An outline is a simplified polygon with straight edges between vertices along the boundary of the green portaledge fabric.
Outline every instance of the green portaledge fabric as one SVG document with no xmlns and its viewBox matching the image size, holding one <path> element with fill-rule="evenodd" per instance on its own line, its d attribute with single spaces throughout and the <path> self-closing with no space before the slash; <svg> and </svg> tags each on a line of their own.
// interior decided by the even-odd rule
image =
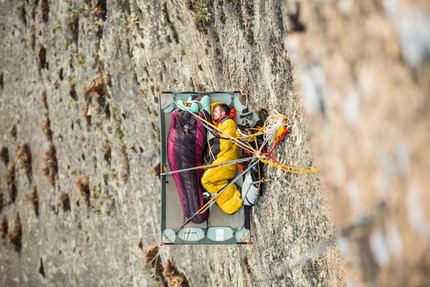
<svg viewBox="0 0 430 287">
<path fill-rule="evenodd" d="M 230 244 L 244 243 L 248 242 L 250 238 L 247 240 L 245 240 L 250 231 L 247 229 L 243 228 L 236 230 L 234 230 L 229 227 L 209 227 L 205 233 L 206 228 L 182 228 L 176 235 L 174 229 L 164 229 L 163 234 L 168 241 L 164 240 L 165 243 L 182 244 Z"/>
<path fill-rule="evenodd" d="M 229 226 L 213 227 L 210 232 L 208 228 L 193 227 L 186 231 L 179 232 L 175 235 L 176 227 L 167 228 L 166 203 L 166 176 L 160 176 L 161 202 L 161 240 L 164 244 L 187 245 L 204 245 L 246 244 L 251 242 L 251 231 L 245 228 L 230 228 Z M 210 101 L 220 101 L 234 106 L 237 111 L 244 111 L 247 107 L 243 105 L 235 94 L 236 92 L 222 92 L 216 91 L 214 92 L 165 92 L 162 94 L 170 94 L 170 101 L 163 107 L 161 107 L 161 93 L 159 97 L 160 109 L 160 122 L 161 162 L 164 167 L 168 168 L 166 152 L 166 122 L 167 118 L 178 106 L 173 102 L 187 101 L 193 97 L 191 96 L 208 95 L 199 102 L 203 109 L 210 110 Z M 223 231 L 218 231 L 218 238 L 216 229 L 223 229 Z M 194 232 L 192 229 L 196 229 Z"/>
</svg>

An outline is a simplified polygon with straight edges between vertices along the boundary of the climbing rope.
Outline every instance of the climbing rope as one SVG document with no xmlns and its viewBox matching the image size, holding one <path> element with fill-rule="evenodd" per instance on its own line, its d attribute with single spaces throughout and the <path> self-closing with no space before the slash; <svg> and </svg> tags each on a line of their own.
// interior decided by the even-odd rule
<svg viewBox="0 0 430 287">
<path fill-rule="evenodd" d="M 237 129 L 237 137 L 245 141 L 254 141 L 258 136 L 263 135 L 265 140 L 269 142 L 273 142 L 273 143 L 277 142 L 283 133 L 286 129 L 290 128 L 289 121 L 286 116 L 281 114 L 274 109 L 268 116 L 264 123 L 263 127 L 258 127 L 250 128 L 250 131 L 254 131 L 252 133 L 248 134 L 243 133 L 241 130 Z"/>
<path fill-rule="evenodd" d="M 291 129 L 290 122 L 286 116 L 282 114 L 275 110 L 274 110 L 269 113 L 263 127 L 251 128 L 249 130 L 256 131 L 250 134 L 246 134 L 238 130 L 237 133 L 238 138 L 247 143 L 251 150 L 251 146 L 250 142 L 257 142 L 257 136 L 263 135 L 265 142 L 272 142 L 273 145 L 269 152 L 259 157 L 259 160 L 264 163 L 280 169 L 287 172 L 296 174 L 300 174 L 313 173 L 319 171 L 315 168 L 304 168 L 289 166 L 285 165 L 281 163 L 272 156 L 273 151 L 288 133 Z"/>
<path fill-rule="evenodd" d="M 286 129 L 289 127 L 289 122 L 286 116 L 281 114 L 275 110 L 274 110 L 269 113 L 269 114 L 265 122 L 264 129 L 264 139 L 266 139 L 274 143 L 277 142 L 284 131 Z"/>
<path fill-rule="evenodd" d="M 217 132 L 231 141 L 246 151 L 252 154 L 262 162 L 290 173 L 299 174 L 314 173 L 319 171 L 315 168 L 305 168 L 289 166 L 283 164 L 273 157 L 272 153 L 274 149 L 283 139 L 290 130 L 291 128 L 288 118 L 284 115 L 275 110 L 270 112 L 263 126 L 259 128 L 249 128 L 254 131 L 254 133 L 244 134 L 239 131 L 236 132 L 237 138 L 230 136 L 205 119 L 196 114 L 184 109 L 186 111 L 193 115 L 196 119 L 200 120 L 207 129 L 212 132 Z M 264 142 L 259 150 L 254 149 L 250 143 L 251 142 L 257 142 L 257 138 L 260 134 L 264 136 Z M 267 142 L 271 142 L 274 144 L 269 153 L 262 153 L 262 148 Z M 179 103 L 174 103 L 178 106 L 182 106 Z"/>
</svg>

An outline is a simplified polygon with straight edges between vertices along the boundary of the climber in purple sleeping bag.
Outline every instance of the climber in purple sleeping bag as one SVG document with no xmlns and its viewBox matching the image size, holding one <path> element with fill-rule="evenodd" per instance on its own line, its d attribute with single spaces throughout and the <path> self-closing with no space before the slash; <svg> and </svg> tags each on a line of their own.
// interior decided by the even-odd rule
<svg viewBox="0 0 430 287">
<path fill-rule="evenodd" d="M 169 133 L 167 145 L 167 152 L 171 170 L 174 171 L 200 166 L 204 164 L 204 158 L 207 146 L 207 130 L 203 125 L 192 113 L 198 114 L 200 118 L 210 121 L 210 100 L 208 96 L 204 96 L 196 99 L 197 100 L 188 99 L 187 102 L 178 101 L 178 109 L 172 113 L 172 121 Z M 194 169 L 196 170 L 185 171 L 173 174 L 180 199 L 184 216 L 189 218 L 204 205 L 203 195 L 203 191 L 200 183 L 200 179 L 203 173 L 203 169 Z M 200 223 L 205 221 L 208 217 L 208 211 L 193 217 L 191 221 L 195 223 Z"/>
</svg>

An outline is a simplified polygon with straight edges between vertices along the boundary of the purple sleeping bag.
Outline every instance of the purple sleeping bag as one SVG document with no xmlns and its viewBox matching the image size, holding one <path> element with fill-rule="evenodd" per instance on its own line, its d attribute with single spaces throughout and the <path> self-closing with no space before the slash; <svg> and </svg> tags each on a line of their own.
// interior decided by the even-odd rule
<svg viewBox="0 0 430 287">
<path fill-rule="evenodd" d="M 172 121 L 169 133 L 167 145 L 167 152 L 171 170 L 174 171 L 200 166 L 204 164 L 204 160 L 207 144 L 206 138 L 207 136 L 207 130 L 202 124 L 194 115 L 187 111 L 175 110 L 172 114 Z M 194 170 L 188 171 L 173 174 L 180 199 L 184 216 L 189 218 L 204 205 L 203 197 L 203 191 L 200 184 L 200 179 L 203 173 L 203 169 L 198 169 Z M 205 221 L 208 216 L 208 210 L 205 213 L 196 215 L 191 221 L 195 223 L 200 223 Z M 201 110 L 198 115 L 204 119 L 209 121 L 210 117 L 209 113 L 205 110 Z"/>
</svg>

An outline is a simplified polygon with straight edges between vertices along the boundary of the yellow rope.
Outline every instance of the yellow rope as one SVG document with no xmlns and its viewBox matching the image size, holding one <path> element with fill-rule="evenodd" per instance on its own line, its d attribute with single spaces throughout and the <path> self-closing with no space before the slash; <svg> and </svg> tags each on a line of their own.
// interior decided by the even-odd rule
<svg viewBox="0 0 430 287">
<path fill-rule="evenodd" d="M 285 129 L 285 128 L 289 123 L 287 117 L 281 114 L 276 114 L 271 116 L 265 121 L 263 126 L 258 128 L 250 128 L 250 130 L 256 130 L 256 132 L 249 134 L 242 134 L 238 129 L 236 133 L 238 138 L 242 139 L 246 141 L 254 141 L 258 136 L 263 135 L 267 138 L 274 142 L 276 142 Z M 281 122 L 277 121 L 281 120 Z"/>
<path fill-rule="evenodd" d="M 288 172 L 295 174 L 300 174 L 313 173 L 318 172 L 318 169 L 316 168 L 304 168 L 298 167 L 288 166 L 271 161 L 260 157 L 259 160 L 264 163 Z"/>
<path fill-rule="evenodd" d="M 208 121 L 199 116 L 195 114 L 190 112 L 194 116 L 212 128 L 217 131 L 231 139 L 236 145 L 243 148 L 242 144 L 245 144 L 248 150 L 250 150 L 255 154 L 259 151 L 253 148 L 252 148 L 249 142 L 254 140 L 256 143 L 258 135 L 265 135 L 266 140 L 268 138 L 276 141 L 282 133 L 285 128 L 289 122 L 286 116 L 274 111 L 276 115 L 269 115 L 268 119 L 261 128 L 251 128 L 257 130 L 257 132 L 248 135 L 242 134 L 237 129 L 236 134 L 238 138 L 235 138 L 225 133 L 217 127 Z M 266 159 L 264 155 L 256 155 L 257 158 L 262 162 L 270 165 L 290 173 L 298 174 L 302 174 L 318 172 L 317 168 L 304 168 L 288 166 Z M 278 119 L 282 119 L 282 125 L 277 129 L 273 131 L 273 122 Z M 266 133 L 268 128 L 272 128 L 270 135 Z M 244 141 L 240 141 L 239 139 L 247 139 Z M 283 128 L 281 132 L 279 131 Z"/>
<path fill-rule="evenodd" d="M 241 144 L 243 144 L 244 143 L 240 142 L 238 138 L 235 138 L 224 132 L 217 127 L 213 124 L 196 114 L 189 112 L 193 115 L 198 119 L 213 129 L 217 131 L 231 140 L 232 140 L 232 142 L 239 146 L 239 147 L 244 148 Z M 246 148 L 250 150 L 254 153 L 255 153 L 258 151 L 248 145 L 249 147 Z"/>
</svg>

